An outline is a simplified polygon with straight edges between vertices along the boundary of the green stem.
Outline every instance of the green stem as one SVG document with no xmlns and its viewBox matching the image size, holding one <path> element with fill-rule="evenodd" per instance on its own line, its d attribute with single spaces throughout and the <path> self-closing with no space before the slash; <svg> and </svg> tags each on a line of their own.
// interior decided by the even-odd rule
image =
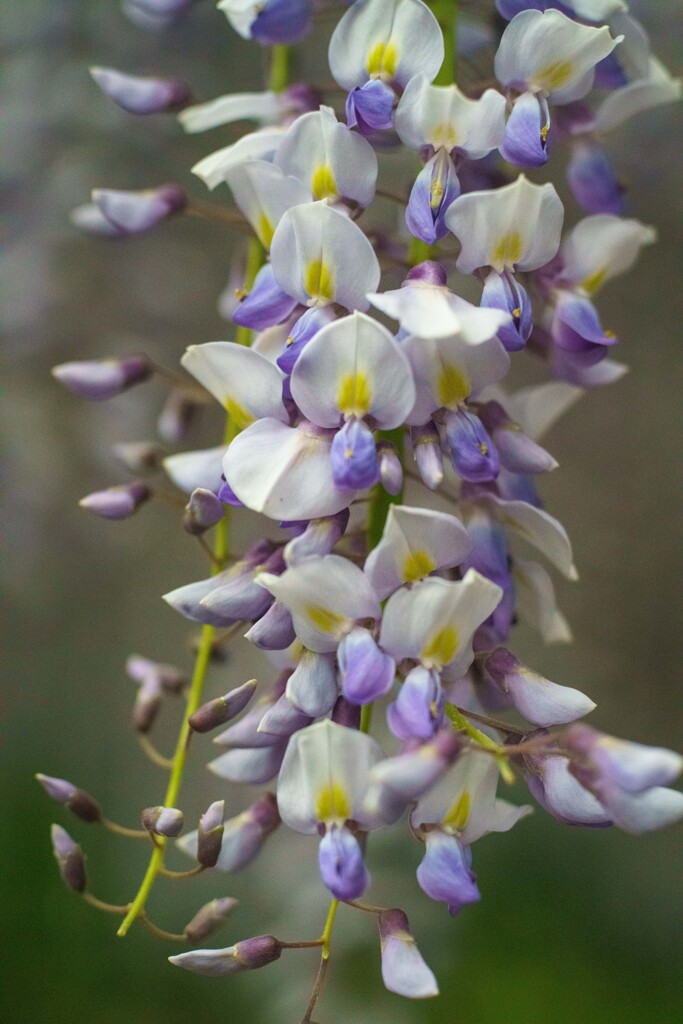
<svg viewBox="0 0 683 1024">
<path fill-rule="evenodd" d="M 440 25 L 443 33 L 445 54 L 443 63 L 434 81 L 434 85 L 441 86 L 453 84 L 455 80 L 456 60 L 458 0 L 435 0 L 431 5 L 432 10 Z"/>
<path fill-rule="evenodd" d="M 269 87 L 271 91 L 278 93 L 284 91 L 288 84 L 289 70 L 289 57 L 290 47 L 283 45 L 273 45 L 271 53 L 271 67 L 269 81 Z"/>
<path fill-rule="evenodd" d="M 506 754 L 502 751 L 499 745 L 489 737 L 470 723 L 456 706 L 446 702 L 445 709 L 446 714 L 456 729 L 463 732 L 478 745 L 494 752 L 500 773 L 505 782 L 510 783 L 514 781 L 514 774 L 509 765 Z"/>
<path fill-rule="evenodd" d="M 416 266 L 421 263 L 432 258 L 432 246 L 419 238 L 413 237 L 410 242 L 408 254 L 408 261 L 412 267 Z"/>
<path fill-rule="evenodd" d="M 368 547 L 370 551 L 378 545 L 383 533 L 390 506 L 401 502 L 403 497 L 403 489 L 397 495 L 390 495 L 381 484 L 377 484 L 373 489 L 372 495 L 369 506 L 368 521 Z M 391 430 L 378 432 L 378 439 L 390 441 L 398 451 L 399 457 L 403 462 L 404 446 L 404 431 L 402 427 Z"/>
</svg>

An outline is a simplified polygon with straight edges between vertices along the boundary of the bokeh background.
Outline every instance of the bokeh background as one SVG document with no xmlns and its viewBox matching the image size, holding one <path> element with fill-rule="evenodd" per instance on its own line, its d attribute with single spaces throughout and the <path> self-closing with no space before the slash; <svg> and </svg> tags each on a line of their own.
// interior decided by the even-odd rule
<svg viewBox="0 0 683 1024">
<path fill-rule="evenodd" d="M 198 98 L 261 86 L 261 54 L 237 38 L 211 2 L 198 3 L 190 18 L 162 35 L 140 31 L 125 19 L 114 0 L 8 0 L 2 7 L 5 219 L 2 270 L 5 378 L 4 423 L 6 652 L 1 724 L 3 808 L 0 856 L 3 1010 L 15 1024 L 119 1024 L 125 1022 L 297 1024 L 316 970 L 316 952 L 292 953 L 266 970 L 230 980 L 201 979 L 170 968 L 165 957 L 176 950 L 135 928 L 125 941 L 115 938 L 116 920 L 99 914 L 62 888 L 49 848 L 49 823 L 62 822 L 86 848 L 93 892 L 116 903 L 131 899 L 145 865 L 147 849 L 76 821 L 50 803 L 31 777 L 38 770 L 72 779 L 98 796 L 110 817 L 133 825 L 140 808 L 160 802 L 164 773 L 145 762 L 127 725 L 134 687 L 122 670 L 129 651 L 190 666 L 189 632 L 158 596 L 204 573 L 203 557 L 168 507 L 147 507 L 129 524 L 107 524 L 77 509 L 77 497 L 126 477 L 111 459 L 110 444 L 152 438 L 164 391 L 156 382 L 103 405 L 87 405 L 64 392 L 50 379 L 49 367 L 64 360 L 143 350 L 172 367 L 187 344 L 231 336 L 215 305 L 241 239 L 214 225 L 181 219 L 138 241 L 116 245 L 80 235 L 68 223 L 68 212 L 96 186 L 134 188 L 177 179 L 205 198 L 188 169 L 201 156 L 234 137 L 230 130 L 186 138 L 171 118 L 135 119 L 107 103 L 86 74 L 92 62 L 148 73 L 176 73 L 191 82 Z M 420 850 L 396 832 L 372 836 L 370 859 L 376 900 L 404 906 L 443 991 L 437 1001 L 412 1005 L 382 990 L 374 922 L 350 911 L 339 912 L 330 980 L 316 1017 L 328 1024 L 530 1024 L 672 1022 L 680 1017 L 680 880 L 676 830 L 632 839 L 614 830 L 583 832 L 562 826 L 539 811 L 506 836 L 492 836 L 475 846 L 475 860 L 483 901 L 454 920 L 420 894 L 413 877 Z M 662 745 L 680 744 L 678 688 L 674 684 L 676 604 L 674 527 L 676 283 L 674 233 L 680 140 L 674 110 L 665 108 L 635 119 L 609 144 L 622 179 L 630 185 L 630 211 L 660 232 L 660 244 L 646 251 L 630 276 L 611 283 L 599 300 L 604 322 L 624 338 L 619 353 L 632 370 L 617 386 L 585 396 L 547 438 L 562 467 L 542 485 L 548 508 L 562 519 L 574 540 L 581 581 L 557 586 L 576 637 L 571 648 L 546 648 L 522 631 L 515 649 L 548 677 L 582 688 L 599 702 L 593 721 L 608 731 Z M 320 928 L 327 902 L 315 872 L 315 844 L 280 832 L 250 872 L 184 883 L 158 882 L 150 906 L 159 925 L 178 931 L 200 905 L 215 894 L 239 896 L 241 905 L 214 945 L 270 930 L 287 938 L 313 936 Z M 676 1 L 637 5 L 659 55 L 675 67 Z M 197 742 L 181 803 L 192 820 L 222 788 L 202 767 L 213 750 Z M 229 664 L 212 669 L 210 693 L 222 692 L 250 674 L 245 642 Z M 221 426 L 209 413 L 193 434 L 192 444 L 214 443 Z M 180 706 L 171 704 L 160 728 L 158 745 L 169 750 Z M 235 812 L 247 802 L 242 793 L 227 796 Z M 328 28 L 323 23 L 313 39 L 323 51 Z M 254 531 L 238 513 L 237 531 Z M 511 798 L 528 799 L 521 785 Z M 568 219 L 579 215 L 568 199 Z"/>
</svg>

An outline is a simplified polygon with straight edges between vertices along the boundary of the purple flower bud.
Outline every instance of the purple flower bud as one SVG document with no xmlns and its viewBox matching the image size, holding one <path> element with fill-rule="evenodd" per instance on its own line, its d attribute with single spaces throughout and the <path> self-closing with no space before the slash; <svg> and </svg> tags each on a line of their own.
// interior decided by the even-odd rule
<svg viewBox="0 0 683 1024">
<path fill-rule="evenodd" d="M 228 722 L 241 712 L 247 705 L 255 693 L 257 684 L 255 678 L 232 690 L 225 695 L 205 703 L 190 716 L 188 723 L 195 732 L 204 733 Z"/>
<path fill-rule="evenodd" d="M 426 853 L 417 870 L 417 877 L 419 885 L 430 898 L 447 904 L 449 913 L 454 916 L 467 904 L 479 901 L 480 896 L 475 877 L 471 870 L 471 851 L 469 847 L 465 847 L 454 837 L 436 828 L 428 831 L 425 836 Z"/>
<path fill-rule="evenodd" d="M 62 879 L 69 889 L 82 894 L 87 886 L 84 856 L 80 847 L 60 825 L 53 824 L 51 828 L 51 836 L 53 852 L 57 862 Z"/>
<path fill-rule="evenodd" d="M 149 359 L 144 355 L 130 355 L 115 359 L 95 360 L 70 362 L 54 366 L 51 372 L 54 378 L 70 390 L 81 397 L 96 401 L 106 400 L 121 393 L 130 387 L 149 378 L 153 371 Z"/>
<path fill-rule="evenodd" d="M 445 221 L 445 213 L 452 202 L 460 195 L 461 189 L 452 159 L 444 148 L 439 148 L 436 153 L 430 158 L 418 175 L 412 188 L 405 214 L 406 224 L 412 235 L 429 245 L 433 245 L 448 234 L 448 228 Z"/>
<path fill-rule="evenodd" d="M 169 957 L 169 962 L 192 972 L 204 975 L 217 977 L 230 975 L 246 970 L 257 969 L 279 959 L 283 947 L 281 942 L 271 935 L 264 935 L 245 940 L 225 949 L 196 950 Z"/>
<path fill-rule="evenodd" d="M 262 617 L 257 620 L 245 634 L 245 638 L 261 650 L 286 650 L 295 640 L 296 636 L 291 615 L 284 605 L 276 600 Z"/>
<path fill-rule="evenodd" d="M 575 689 L 555 684 L 527 668 L 508 650 L 499 646 L 485 661 L 484 669 L 491 680 L 510 696 L 513 704 L 528 721 L 541 727 L 572 722 L 595 709 L 595 704 L 586 695 Z"/>
<path fill-rule="evenodd" d="M 557 753 L 554 742 L 548 733 L 549 750 L 534 749 L 532 741 L 538 742 L 538 737 L 544 735 L 545 730 L 539 730 L 526 738 L 530 745 L 530 752 L 524 754 L 524 763 L 527 771 L 526 780 L 531 794 L 548 813 L 566 824 L 584 827 L 605 827 L 613 823 L 609 813 L 592 794 L 569 773 L 569 758 Z"/>
<path fill-rule="evenodd" d="M 267 837 L 280 823 L 276 799 L 273 794 L 267 793 L 245 811 L 224 823 L 223 837 L 220 852 L 215 866 L 218 871 L 232 872 L 244 867 L 256 857 Z M 189 855 L 196 858 L 199 851 L 199 843 L 198 832 L 181 838 L 178 842 L 179 848 Z"/>
<path fill-rule="evenodd" d="M 372 487 L 379 481 L 379 465 L 373 433 L 364 421 L 351 418 L 334 436 L 331 448 L 332 474 L 335 485 L 340 488 L 363 489 Z"/>
<path fill-rule="evenodd" d="M 437 262 L 432 260 L 426 260 L 411 268 L 408 272 L 405 279 L 402 284 L 402 287 L 410 282 L 416 281 L 437 287 L 447 287 L 447 274 L 445 268 Z"/>
<path fill-rule="evenodd" d="M 352 729 L 360 729 L 361 712 L 360 705 L 351 704 L 346 698 L 340 695 L 336 702 L 331 714 L 331 720 L 336 723 Z"/>
<path fill-rule="evenodd" d="M 274 737 L 289 737 L 295 732 L 309 725 L 313 717 L 300 709 L 289 699 L 287 695 L 283 694 L 264 715 L 258 727 L 259 734 L 268 735 Z"/>
<path fill-rule="evenodd" d="M 290 374 L 299 355 L 305 346 L 318 332 L 323 327 L 337 318 L 331 306 L 320 308 L 312 308 L 303 313 L 296 321 L 286 342 L 284 350 L 276 361 L 279 368 L 286 374 Z"/>
<path fill-rule="evenodd" d="M 80 205 L 72 210 L 69 215 L 71 222 L 80 230 L 89 234 L 111 239 L 118 239 L 126 237 L 126 233 L 118 228 L 107 219 L 95 203 L 87 203 Z"/>
<path fill-rule="evenodd" d="M 322 880 L 334 897 L 340 900 L 358 899 L 370 885 L 370 876 L 364 865 L 362 850 L 357 839 L 345 825 L 340 827 L 334 824 L 326 830 L 319 847 L 319 866 Z"/>
<path fill-rule="evenodd" d="M 516 99 L 506 125 L 504 139 L 499 151 L 504 159 L 515 166 L 526 167 L 541 167 L 548 161 L 548 150 L 552 137 L 549 111 L 547 101 L 543 96 L 530 92 L 525 92 Z"/>
<path fill-rule="evenodd" d="M 403 682 L 396 699 L 387 709 L 387 722 L 392 733 L 399 739 L 430 739 L 443 722 L 444 710 L 444 699 L 439 676 L 435 671 L 418 666 L 410 671 Z"/>
<path fill-rule="evenodd" d="M 508 471 L 516 474 L 531 475 L 554 470 L 558 465 L 555 459 L 544 449 L 524 433 L 516 422 L 510 419 L 504 409 L 496 402 L 488 402 L 479 409 L 479 416 L 493 440 L 501 462 Z"/>
<path fill-rule="evenodd" d="M 132 721 L 133 727 L 139 732 L 145 734 L 150 730 L 161 707 L 163 695 L 163 689 L 158 679 L 150 677 L 140 685 L 133 708 Z"/>
<path fill-rule="evenodd" d="M 332 516 L 311 520 L 303 531 L 293 538 L 285 547 L 284 554 L 287 565 L 291 567 L 310 557 L 329 555 L 343 535 L 348 525 L 350 513 L 348 508 Z"/>
<path fill-rule="evenodd" d="M 287 319 L 299 303 L 279 287 L 275 278 L 271 264 L 267 263 L 259 270 L 251 289 L 246 295 L 242 292 L 238 294 L 239 303 L 232 314 L 233 323 L 259 331 L 281 323 Z"/>
<path fill-rule="evenodd" d="M 139 481 L 135 481 L 129 484 L 112 487 L 102 491 L 92 493 L 79 500 L 79 506 L 100 517 L 112 520 L 120 520 L 128 518 L 134 514 L 140 506 L 151 497 L 151 492 L 147 485 Z"/>
<path fill-rule="evenodd" d="M 279 44 L 288 45 L 301 41 L 310 31 L 312 23 L 312 13 L 311 0 L 266 0 L 253 7 L 258 12 L 250 27 L 250 37 L 262 45 L 270 46 Z"/>
<path fill-rule="evenodd" d="M 92 200 L 111 224 L 126 235 L 135 235 L 149 231 L 174 214 L 181 212 L 187 204 L 186 194 L 179 186 L 168 184 L 153 189 L 138 191 L 130 191 L 95 189 L 92 194 Z"/>
<path fill-rule="evenodd" d="M 380 649 L 369 630 L 357 626 L 346 635 L 339 646 L 337 654 L 341 676 L 342 694 L 352 703 L 362 705 L 370 703 L 389 692 L 394 682 L 396 667 L 394 659 Z"/>
<path fill-rule="evenodd" d="M 349 92 L 345 106 L 347 123 L 350 128 L 357 128 L 362 135 L 370 135 L 377 131 L 390 130 L 393 126 L 393 109 L 395 98 L 393 91 L 383 82 L 378 79 L 373 79 Z"/>
<path fill-rule="evenodd" d="M 377 454 L 379 461 L 380 482 L 389 495 L 395 496 L 401 493 L 403 486 L 403 467 L 397 450 L 391 442 L 384 440 L 380 440 L 377 445 Z"/>
<path fill-rule="evenodd" d="M 122 109 L 133 114 L 142 115 L 180 110 L 191 101 L 191 92 L 187 84 L 178 79 L 145 77 L 132 76 L 111 68 L 90 67 L 90 74 L 100 89 Z"/>
<path fill-rule="evenodd" d="M 153 473 L 160 468 L 162 461 L 166 454 L 163 448 L 155 442 L 133 442 L 112 445 L 111 450 L 117 461 L 133 474 L 140 475 Z"/>
<path fill-rule="evenodd" d="M 184 817 L 181 811 L 175 808 L 159 806 L 144 809 L 140 818 L 143 827 L 153 834 L 171 838 L 177 837 L 183 828 Z"/>
<path fill-rule="evenodd" d="M 179 693 L 189 684 L 189 678 L 184 671 L 170 664 L 160 663 L 133 653 L 126 661 L 126 671 L 130 678 L 142 685 L 151 680 L 155 680 L 167 692 L 175 694 Z"/>
<path fill-rule="evenodd" d="M 157 421 L 157 428 L 161 437 L 169 443 L 181 443 L 186 440 L 190 428 L 197 412 L 197 404 L 184 392 L 177 390 L 171 390 Z"/>
<path fill-rule="evenodd" d="M 229 914 L 238 903 L 236 899 L 228 897 L 214 899 L 201 908 L 184 928 L 184 934 L 190 942 L 199 942 L 220 928 Z"/>
<path fill-rule="evenodd" d="M 86 822 L 101 822 L 101 811 L 98 802 L 86 792 L 76 787 L 71 783 L 65 780 L 51 777 L 38 773 L 35 777 L 49 796 L 62 804 L 77 817 Z"/>
<path fill-rule="evenodd" d="M 431 490 L 436 490 L 444 480 L 443 459 L 440 438 L 436 425 L 431 421 L 423 426 L 411 428 L 411 440 L 419 474 L 424 484 Z"/>
<path fill-rule="evenodd" d="M 407 916 L 400 908 L 384 910 L 378 916 L 378 922 L 381 945 L 381 966 L 384 985 L 390 991 L 408 998 L 419 999 L 438 995 L 438 987 L 434 975 L 421 956 L 411 932 Z"/>
<path fill-rule="evenodd" d="M 319 717 L 328 713 L 334 705 L 338 696 L 338 684 L 333 654 L 319 654 L 308 650 L 304 650 L 295 669 L 288 678 L 286 693 L 295 706 L 312 717 Z"/>
<path fill-rule="evenodd" d="M 517 351 L 523 348 L 530 336 L 533 325 L 531 301 L 526 291 L 519 283 L 513 274 L 506 270 L 501 275 L 492 270 L 486 278 L 480 302 L 481 307 L 500 309 L 510 314 L 511 320 L 498 329 L 497 337 L 508 352 Z"/>
<path fill-rule="evenodd" d="M 199 536 L 222 520 L 225 511 L 223 504 L 213 492 L 205 488 L 196 488 L 191 494 L 183 519 L 183 527 L 190 535 Z"/>
<path fill-rule="evenodd" d="M 615 177 L 608 155 L 600 145 L 590 142 L 579 142 L 574 147 L 566 172 L 569 186 L 574 196 L 584 210 L 591 214 L 609 214 L 621 216 L 625 213 L 624 190 Z"/>
<path fill-rule="evenodd" d="M 631 793 L 639 793 L 653 786 L 663 786 L 673 782 L 683 769 L 683 757 L 673 751 L 618 739 L 598 731 L 585 724 L 576 724 L 567 729 L 562 738 L 562 746 L 573 755 L 570 770 L 580 779 L 582 765 L 597 778 L 601 778 L 621 787 Z"/>
<path fill-rule="evenodd" d="M 220 855 L 224 830 L 223 820 L 225 807 L 225 803 L 222 799 L 211 804 L 205 813 L 201 816 L 197 836 L 197 862 L 207 869 L 215 866 Z"/>
<path fill-rule="evenodd" d="M 497 477 L 500 465 L 497 451 L 492 441 L 478 417 L 460 407 L 456 412 L 448 411 L 446 415 L 446 434 L 451 454 L 451 460 L 454 468 L 461 478 L 470 482 L 477 483 L 493 480 Z"/>
<path fill-rule="evenodd" d="M 618 343 L 618 338 L 613 334 L 603 329 L 596 309 L 590 300 L 567 291 L 560 291 L 557 297 L 551 329 L 552 338 L 555 345 L 569 355 L 572 361 L 583 368 L 592 366 L 601 361 L 607 354 L 607 348 Z"/>
<path fill-rule="evenodd" d="M 364 807 L 372 815 L 377 815 L 387 824 L 392 824 L 399 819 L 409 804 L 421 796 L 434 785 L 456 759 L 462 747 L 462 737 L 449 727 L 436 734 L 432 740 L 403 752 L 397 756 L 380 761 L 371 771 Z"/>
</svg>

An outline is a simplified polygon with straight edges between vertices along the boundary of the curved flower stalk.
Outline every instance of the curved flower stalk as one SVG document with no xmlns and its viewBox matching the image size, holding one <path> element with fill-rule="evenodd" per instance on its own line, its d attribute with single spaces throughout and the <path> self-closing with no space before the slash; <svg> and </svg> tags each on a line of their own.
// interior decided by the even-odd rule
<svg viewBox="0 0 683 1024">
<path fill-rule="evenodd" d="M 231 321 L 225 339 L 189 345 L 179 374 L 135 353 L 62 364 L 53 373 L 71 392 L 94 401 L 108 400 L 156 375 L 170 389 L 160 428 L 166 444 L 183 445 L 195 410 L 216 401 L 228 418 L 225 433 L 206 449 L 168 452 L 146 441 L 117 447 L 119 461 L 139 479 L 97 491 L 80 502 L 90 512 L 111 520 L 131 518 L 157 498 L 177 507 L 182 531 L 210 557 L 210 567 L 163 596 L 170 607 L 201 629 L 192 673 L 134 654 L 126 668 L 137 687 L 132 720 L 144 752 L 169 775 L 165 793 L 133 829 L 110 821 L 97 800 L 68 780 L 39 774 L 45 792 L 78 818 L 148 844 L 151 858 L 137 894 L 123 906 L 105 904 L 89 891 L 82 847 L 59 826 L 53 828 L 54 853 L 65 884 L 92 904 L 121 917 L 120 936 L 137 922 L 161 938 L 197 945 L 221 925 L 236 899 L 224 896 L 205 904 L 181 933 L 164 932 L 148 917 L 147 900 L 159 879 L 258 868 L 258 854 L 280 826 L 317 839 L 320 882 L 333 899 L 321 933 L 294 942 L 261 932 L 225 947 L 190 949 L 170 959 L 175 966 L 214 977 L 260 968 L 299 948 L 318 947 L 321 965 L 301 1024 L 311 1024 L 333 951 L 333 927 L 339 906 L 377 916 L 383 981 L 389 990 L 414 999 L 435 996 L 438 984 L 417 946 L 403 909 L 363 903 L 371 882 L 374 830 L 403 827 L 425 846 L 416 885 L 455 915 L 482 897 L 472 867 L 472 844 L 490 832 L 506 832 L 531 810 L 497 797 L 498 780 L 522 775 L 539 806 L 564 823 L 642 833 L 683 816 L 683 796 L 670 787 L 683 763 L 673 752 L 616 739 L 580 721 L 597 706 L 579 687 L 549 680 L 514 654 L 514 624 L 525 617 L 548 643 L 569 642 L 572 630 L 556 602 L 552 572 L 578 579 L 571 542 L 562 524 L 542 505 L 543 475 L 558 468 L 542 437 L 586 389 L 616 380 L 626 369 L 606 357 L 618 339 L 602 326 L 594 299 L 603 285 L 631 268 L 642 247 L 655 242 L 655 230 L 598 203 L 593 215 L 569 224 L 555 184 L 532 182 L 509 168 L 545 166 L 551 134 L 549 107 L 557 107 L 554 145 L 594 145 L 593 136 L 679 91 L 657 64 L 637 23 L 624 17 L 622 1 L 497 0 L 507 21 L 493 63 L 500 90 L 486 80 L 464 92 L 455 83 L 454 20 L 448 5 L 411 0 L 357 0 L 341 15 L 329 45 L 330 74 L 347 94 L 344 112 L 333 91 L 313 83 L 289 84 L 290 45 L 308 34 L 315 8 L 309 0 L 224 0 L 218 5 L 241 37 L 272 48 L 272 72 L 262 91 L 193 102 L 185 83 L 93 68 L 94 81 L 124 112 L 149 116 L 177 110 L 184 129 L 194 132 L 247 119 L 258 125 L 192 168 L 209 189 L 227 183 L 222 200 L 206 204 L 175 184 L 132 194 L 99 189 L 74 218 L 84 229 L 118 240 L 158 228 L 180 215 L 212 219 L 251 239 L 226 270 L 236 293 L 220 304 Z M 216 797 L 202 812 L 178 806 L 190 748 L 213 730 L 219 753 L 208 762 Z M 203 687 L 231 641 L 241 635 L 264 655 L 262 680 L 235 679 L 207 698 Z M 161 705 L 181 697 L 186 699 L 174 755 L 165 758 L 152 739 Z M 609 193 L 610 183 L 590 154 L 578 169 L 576 153 L 568 174 L 574 191 Z M 187 12 L 190 3 L 131 0 L 137 21 L 165 22 Z M 536 357 L 547 380 L 514 391 L 504 383 L 513 362 Z M 407 164 L 378 161 L 377 150 L 402 147 L 424 161 L 415 181 Z M 232 518 L 254 524 L 248 549 L 227 543 Z M 268 786 L 237 801 L 244 810 L 224 819 L 229 787 Z M 181 871 L 166 866 L 170 839 L 194 865 Z M 166 490 L 153 476 L 161 468 L 180 494 Z M 609 92 L 591 112 L 593 82 Z M 381 743 L 369 733 L 382 717 L 388 726 Z M 388 202 L 405 208 L 402 218 L 385 217 Z M 494 27 L 481 24 L 478 37 L 493 38 Z"/>
</svg>

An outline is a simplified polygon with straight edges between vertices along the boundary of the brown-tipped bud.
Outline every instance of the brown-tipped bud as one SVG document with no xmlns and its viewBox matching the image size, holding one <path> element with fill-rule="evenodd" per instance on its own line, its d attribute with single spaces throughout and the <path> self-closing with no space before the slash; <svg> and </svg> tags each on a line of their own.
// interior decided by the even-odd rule
<svg viewBox="0 0 683 1024">
<path fill-rule="evenodd" d="M 174 389 L 170 393 L 158 419 L 157 426 L 159 433 L 163 440 L 172 443 L 182 443 L 186 439 L 197 410 L 197 404 L 184 392 Z"/>
<path fill-rule="evenodd" d="M 169 962 L 192 972 L 210 976 L 223 976 L 230 975 L 246 970 L 258 969 L 280 958 L 283 946 L 282 942 L 271 935 L 263 935 L 250 938 L 225 949 L 213 949 L 189 951 L 176 956 L 169 957 Z"/>
<path fill-rule="evenodd" d="M 153 371 L 149 358 L 143 354 L 131 354 L 122 357 L 109 359 L 69 362 L 54 367 L 51 372 L 56 379 L 75 394 L 90 400 L 101 401 L 114 397 L 130 387 L 149 378 Z"/>
<path fill-rule="evenodd" d="M 151 492 L 147 485 L 140 481 L 135 481 L 126 485 L 114 486 L 102 491 L 94 492 L 80 499 L 79 506 L 94 514 L 106 519 L 115 520 L 123 520 L 133 515 L 142 504 L 149 500 Z"/>
<path fill-rule="evenodd" d="M 189 678 L 185 672 L 173 665 L 157 662 L 134 653 L 126 661 L 126 671 L 130 678 L 143 685 L 151 680 L 157 681 L 164 691 L 176 694 L 181 692 L 189 683 Z"/>
<path fill-rule="evenodd" d="M 150 833 L 168 838 L 174 838 L 178 836 L 182 829 L 184 821 L 183 813 L 179 809 L 160 806 L 144 809 L 141 816 L 141 823 Z"/>
<path fill-rule="evenodd" d="M 200 819 L 197 840 L 197 860 L 199 864 L 206 868 L 214 867 L 218 860 L 221 850 L 224 831 L 223 823 L 225 804 L 223 800 L 212 803 Z"/>
<path fill-rule="evenodd" d="M 143 734 L 149 732 L 156 718 L 162 703 L 163 690 L 160 682 L 153 678 L 144 682 L 139 688 L 133 708 L 132 723 L 135 730 Z"/>
<path fill-rule="evenodd" d="M 198 487 L 192 492 L 184 514 L 182 524 L 185 531 L 194 536 L 199 536 L 218 523 L 224 516 L 225 508 L 223 504 L 212 491 L 202 487 Z"/>
<path fill-rule="evenodd" d="M 159 469 L 166 453 L 162 446 L 154 442 L 133 442 L 129 443 L 121 443 L 113 445 L 111 450 L 118 462 L 135 475 L 144 475 L 152 473 Z"/>
<path fill-rule="evenodd" d="M 96 800 L 87 793 L 66 780 L 50 777 L 39 773 L 34 776 L 49 796 L 63 805 L 77 817 L 86 822 L 101 822 L 101 812 L 100 807 Z"/>
<path fill-rule="evenodd" d="M 51 828 L 51 836 L 53 852 L 58 864 L 61 876 L 67 887 L 76 892 L 82 893 L 86 890 L 87 884 L 84 855 L 80 847 L 60 825 L 53 824 Z"/>
<path fill-rule="evenodd" d="M 231 720 L 245 708 L 253 696 L 257 684 L 254 678 L 223 696 L 208 702 L 201 706 L 189 719 L 189 725 L 196 732 L 205 733 Z"/>
<path fill-rule="evenodd" d="M 236 899 L 229 897 L 213 899 L 201 908 L 184 929 L 184 934 L 190 942 L 199 942 L 220 928 L 231 911 L 239 903 Z"/>
</svg>

